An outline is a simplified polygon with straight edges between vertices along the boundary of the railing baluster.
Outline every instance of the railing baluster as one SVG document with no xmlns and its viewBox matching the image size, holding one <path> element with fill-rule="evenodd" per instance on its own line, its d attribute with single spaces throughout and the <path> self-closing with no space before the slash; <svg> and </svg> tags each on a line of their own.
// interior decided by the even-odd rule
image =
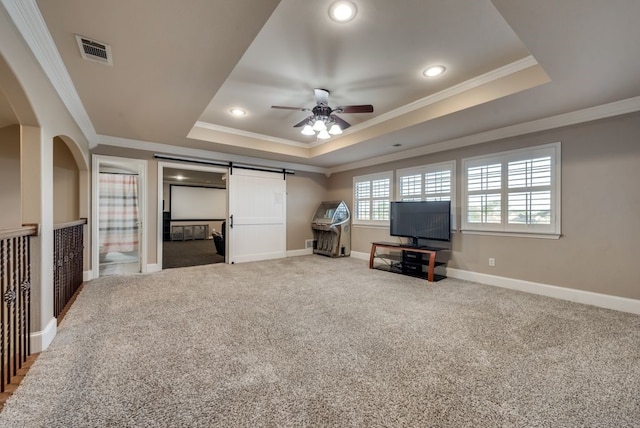
<svg viewBox="0 0 640 428">
<path fill-rule="evenodd" d="M 16 237 L 17 251 L 16 259 L 17 263 L 16 300 L 17 322 L 16 350 L 17 358 L 17 369 L 22 369 L 23 355 L 22 341 L 23 333 L 23 314 L 21 290 L 21 286 L 23 279 L 23 237 Z"/>
<path fill-rule="evenodd" d="M 7 386 L 22 367 L 30 354 L 31 312 L 31 246 L 30 237 L 38 234 L 38 226 L 29 226 L 18 229 L 8 230 L 0 230 L 0 392 L 5 392 Z M 54 227 L 54 294 L 53 304 L 55 317 L 59 317 L 82 284 L 83 254 L 83 229 L 86 219 Z"/>
<path fill-rule="evenodd" d="M 8 278 L 6 291 L 4 295 L 2 296 L 4 301 L 7 306 L 7 354 L 8 358 L 7 367 L 7 378 L 10 379 L 11 377 L 12 344 L 11 340 L 12 334 L 12 324 L 13 319 L 12 314 L 12 306 L 10 297 L 12 289 L 14 271 L 13 266 L 14 257 L 13 256 L 13 238 L 8 240 L 8 248 L 7 246 L 8 254 Z"/>
<path fill-rule="evenodd" d="M 31 354 L 30 350 L 31 314 L 31 280 L 31 240 L 27 238 L 27 249 L 26 253 L 27 261 L 27 282 L 25 286 L 25 293 L 26 297 L 25 301 L 27 306 L 26 316 L 27 322 L 27 329 L 25 333 L 25 337 L 27 345 L 27 355 Z"/>
<path fill-rule="evenodd" d="M 61 265 L 60 260 L 60 253 L 61 255 L 60 246 L 61 240 L 60 236 L 61 234 L 61 230 L 54 230 L 54 317 L 59 313 L 59 298 L 60 276 L 60 269 Z"/>
<path fill-rule="evenodd" d="M 38 226 L 30 226 L 18 229 L 8 230 L 0 230 L 0 392 L 6 392 L 6 386 L 11 383 L 13 377 L 17 375 L 30 353 L 30 283 L 31 279 L 30 236 L 37 236 Z"/>
<path fill-rule="evenodd" d="M 68 298 L 68 267 L 69 261 L 68 228 L 64 228 L 66 229 L 62 229 L 62 256 L 61 254 L 62 263 L 61 274 L 62 272 L 61 292 L 60 309 L 64 308 L 64 305 Z"/>
<path fill-rule="evenodd" d="M 16 245 L 18 241 L 18 237 L 12 239 L 11 248 L 13 251 L 11 274 L 11 289 L 7 298 L 11 307 L 11 348 L 14 352 L 10 352 L 9 356 L 13 361 L 11 375 L 13 378 L 18 372 L 18 366 L 16 363 L 16 355 L 18 350 L 16 346 L 18 329 L 18 314 L 16 310 L 16 292 L 18 279 L 16 274 L 18 269 L 18 255 L 16 249 Z"/>
<path fill-rule="evenodd" d="M 5 348 L 7 340 L 7 322 L 4 298 L 0 298 L 0 392 L 4 392 L 6 383 L 5 374 L 5 368 L 7 365 L 7 356 Z M 0 242 L 0 296 L 4 296 L 6 289 L 6 284 L 8 279 L 7 268 L 7 252 L 6 254 L 7 242 L 5 239 Z"/>
<path fill-rule="evenodd" d="M 21 249 L 19 260 L 21 261 L 20 277 L 19 282 L 20 285 L 18 294 L 20 303 L 21 324 L 20 341 L 20 353 L 21 357 L 19 363 L 21 369 L 22 364 L 26 362 L 29 354 L 29 315 L 29 305 L 30 301 L 29 297 L 30 291 L 29 266 L 30 268 L 29 247 L 29 237 L 20 237 Z"/>
<path fill-rule="evenodd" d="M 54 316 L 59 317 L 82 283 L 83 255 L 83 228 L 86 223 L 86 219 L 78 221 L 54 226 Z"/>
</svg>

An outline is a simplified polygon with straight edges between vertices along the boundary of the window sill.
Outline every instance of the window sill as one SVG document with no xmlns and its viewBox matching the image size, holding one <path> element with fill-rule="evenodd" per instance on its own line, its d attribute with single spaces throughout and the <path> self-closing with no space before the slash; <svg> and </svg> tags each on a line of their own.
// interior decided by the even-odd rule
<svg viewBox="0 0 640 428">
<path fill-rule="evenodd" d="M 486 231 L 466 230 L 462 230 L 461 233 L 471 235 L 501 236 L 506 237 L 530 238 L 541 239 L 559 239 L 561 236 L 561 234 L 552 233 L 554 234 L 533 233 L 511 232 Z"/>
</svg>

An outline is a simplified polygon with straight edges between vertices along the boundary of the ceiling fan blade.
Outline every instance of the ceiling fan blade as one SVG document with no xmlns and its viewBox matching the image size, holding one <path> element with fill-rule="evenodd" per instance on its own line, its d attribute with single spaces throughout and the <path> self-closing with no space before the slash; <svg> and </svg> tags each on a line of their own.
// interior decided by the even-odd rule
<svg viewBox="0 0 640 428">
<path fill-rule="evenodd" d="M 294 127 L 300 127 L 305 125 L 309 123 L 310 119 L 314 118 L 312 117 L 314 116 L 310 116 L 306 118 L 293 126 Z"/>
<path fill-rule="evenodd" d="M 297 111 L 311 111 L 311 109 L 307 108 L 297 107 L 279 106 L 271 106 L 271 108 L 276 109 L 299 110 Z"/>
<path fill-rule="evenodd" d="M 341 118 L 333 114 L 330 115 L 330 116 L 341 129 L 344 130 L 350 127 L 351 125 L 347 122 Z"/>
<path fill-rule="evenodd" d="M 329 91 L 325 89 L 317 88 L 314 91 L 316 102 L 319 105 L 323 105 L 328 106 L 329 102 L 328 101 Z"/>
<path fill-rule="evenodd" d="M 371 113 L 375 110 L 374 109 L 372 105 L 352 105 L 348 106 L 340 106 L 335 108 L 334 111 L 336 111 L 342 113 Z"/>
</svg>

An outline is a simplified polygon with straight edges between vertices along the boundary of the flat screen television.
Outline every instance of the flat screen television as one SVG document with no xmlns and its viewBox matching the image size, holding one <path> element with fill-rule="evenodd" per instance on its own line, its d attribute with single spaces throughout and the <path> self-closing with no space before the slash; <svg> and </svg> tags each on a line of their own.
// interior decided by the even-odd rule
<svg viewBox="0 0 640 428">
<path fill-rule="evenodd" d="M 450 201 L 397 201 L 391 202 L 390 211 L 390 235 L 395 236 L 411 238 L 413 246 L 418 246 L 418 239 L 436 240 L 443 241 L 450 241 L 450 229 L 451 207 Z"/>
</svg>

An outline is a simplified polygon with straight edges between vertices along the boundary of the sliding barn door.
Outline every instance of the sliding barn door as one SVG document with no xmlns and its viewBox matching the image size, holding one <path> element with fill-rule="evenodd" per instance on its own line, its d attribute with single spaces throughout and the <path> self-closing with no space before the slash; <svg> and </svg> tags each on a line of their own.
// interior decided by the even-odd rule
<svg viewBox="0 0 640 428">
<path fill-rule="evenodd" d="M 286 257 L 286 183 L 284 174 L 233 168 L 228 175 L 228 198 L 229 207 L 227 225 L 227 235 L 229 256 L 228 263 L 236 263 L 281 258 Z"/>
</svg>

